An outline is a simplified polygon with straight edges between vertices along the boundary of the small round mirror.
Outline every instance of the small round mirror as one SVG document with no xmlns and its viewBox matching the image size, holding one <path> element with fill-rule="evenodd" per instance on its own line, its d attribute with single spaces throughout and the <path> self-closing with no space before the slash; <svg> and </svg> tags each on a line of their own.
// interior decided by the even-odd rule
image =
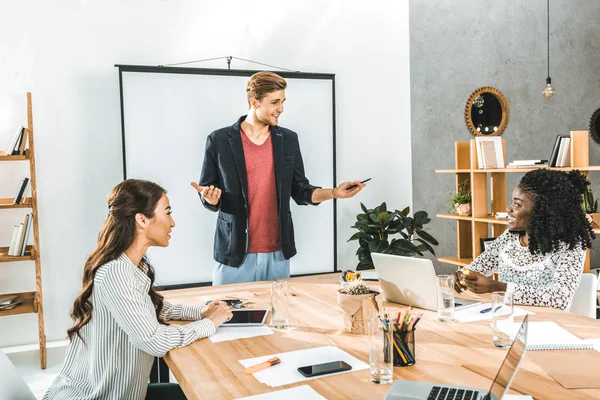
<svg viewBox="0 0 600 400">
<path fill-rule="evenodd" d="M 593 113 L 593 114 L 590 120 L 589 131 L 590 134 L 592 138 L 595 142 L 600 143 L 600 108 Z"/>
<path fill-rule="evenodd" d="M 472 134 L 476 136 L 497 136 L 502 134 L 508 122 L 508 106 L 505 98 L 501 92 L 492 87 L 481 87 L 472 93 L 467 102 L 465 109 L 465 121 Z"/>
</svg>

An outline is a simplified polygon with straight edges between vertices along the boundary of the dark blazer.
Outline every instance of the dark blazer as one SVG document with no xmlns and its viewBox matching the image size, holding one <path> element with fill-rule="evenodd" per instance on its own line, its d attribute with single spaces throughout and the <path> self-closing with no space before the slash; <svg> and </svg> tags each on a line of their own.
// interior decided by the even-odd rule
<svg viewBox="0 0 600 400">
<path fill-rule="evenodd" d="M 223 191 L 219 203 L 215 206 L 209 204 L 200 196 L 201 201 L 207 209 L 219 212 L 217 220 L 214 242 L 214 259 L 221 264 L 237 267 L 243 263 L 247 252 L 248 220 L 249 211 L 248 198 L 248 183 L 240 127 L 241 122 L 245 120 L 246 116 L 242 116 L 231 126 L 214 131 L 207 137 L 204 160 L 199 185 L 204 186 L 214 185 Z M 271 126 L 271 135 L 276 183 L 280 233 L 280 240 L 284 257 L 288 259 L 296 254 L 292 217 L 290 210 L 290 196 L 299 205 L 316 204 L 311 201 L 313 191 L 318 187 L 311 186 L 305 175 L 297 134 L 290 130 L 277 126 Z"/>
</svg>

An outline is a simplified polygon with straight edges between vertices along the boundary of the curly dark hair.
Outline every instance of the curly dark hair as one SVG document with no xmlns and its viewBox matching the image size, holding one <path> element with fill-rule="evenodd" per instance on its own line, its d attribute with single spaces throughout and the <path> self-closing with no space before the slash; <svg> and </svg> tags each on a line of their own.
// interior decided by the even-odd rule
<svg viewBox="0 0 600 400">
<path fill-rule="evenodd" d="M 529 195 L 534 200 L 534 207 L 527 232 L 529 236 L 529 249 L 532 254 L 540 253 L 545 254 L 558 250 L 561 242 L 567 245 L 570 250 L 579 247 L 586 249 L 591 247 L 591 242 L 595 237 L 590 223 L 587 219 L 581 206 L 582 200 L 582 195 L 590 183 L 585 176 L 578 170 L 566 172 L 544 169 L 538 169 L 529 172 L 523 176 L 518 187 Z"/>
</svg>

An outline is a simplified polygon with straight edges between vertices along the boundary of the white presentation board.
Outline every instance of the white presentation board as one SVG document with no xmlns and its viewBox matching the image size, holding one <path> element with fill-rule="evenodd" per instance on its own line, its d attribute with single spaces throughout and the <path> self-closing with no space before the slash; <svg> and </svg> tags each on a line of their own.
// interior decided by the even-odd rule
<svg viewBox="0 0 600 400">
<path fill-rule="evenodd" d="M 124 177 L 152 180 L 167 190 L 176 224 L 168 248 L 149 248 L 150 260 L 156 271 L 156 283 L 160 286 L 212 282 L 214 233 L 217 214 L 203 208 L 197 193 L 190 185 L 191 181 L 199 181 L 204 154 L 206 137 L 214 130 L 231 125 L 241 116 L 247 113 L 246 82 L 253 71 L 217 70 L 157 67 L 119 66 L 121 88 L 124 156 Z M 311 184 L 324 187 L 334 187 L 335 157 L 334 75 L 323 74 L 280 73 L 287 81 L 285 109 L 279 121 L 280 125 L 296 132 L 299 138 L 306 174 Z M 293 200 L 291 206 L 298 254 L 291 259 L 291 275 L 335 271 L 335 206 L 331 200 L 317 206 L 297 206 Z"/>
</svg>

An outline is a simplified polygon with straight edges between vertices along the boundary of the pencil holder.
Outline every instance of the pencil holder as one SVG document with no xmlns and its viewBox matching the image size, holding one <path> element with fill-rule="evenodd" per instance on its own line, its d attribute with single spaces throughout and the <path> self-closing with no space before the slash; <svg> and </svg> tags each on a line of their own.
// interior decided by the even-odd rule
<svg viewBox="0 0 600 400">
<path fill-rule="evenodd" d="M 393 340 L 394 344 L 393 353 L 393 362 L 394 366 L 401 366 L 401 367 L 414 365 L 416 361 L 415 346 L 415 330 L 410 331 L 397 331 L 393 333 Z"/>
</svg>

